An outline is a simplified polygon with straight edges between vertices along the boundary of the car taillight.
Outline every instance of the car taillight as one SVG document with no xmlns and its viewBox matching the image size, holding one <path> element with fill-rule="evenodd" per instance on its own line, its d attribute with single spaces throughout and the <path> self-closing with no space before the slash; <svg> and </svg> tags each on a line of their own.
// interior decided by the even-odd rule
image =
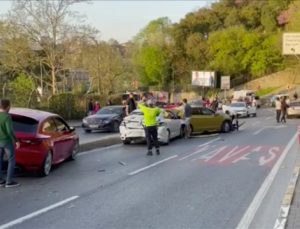
<svg viewBox="0 0 300 229">
<path fill-rule="evenodd" d="M 19 140 L 21 144 L 33 145 L 37 145 L 42 143 L 42 139 L 21 139 Z"/>
</svg>

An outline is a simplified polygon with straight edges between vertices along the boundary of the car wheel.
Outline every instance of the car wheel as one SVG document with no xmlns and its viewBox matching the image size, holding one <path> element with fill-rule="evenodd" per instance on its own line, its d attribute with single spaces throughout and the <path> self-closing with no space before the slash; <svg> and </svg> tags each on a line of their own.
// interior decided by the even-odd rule
<svg viewBox="0 0 300 229">
<path fill-rule="evenodd" d="M 85 133 L 91 133 L 91 130 L 89 129 L 85 129 Z"/>
<path fill-rule="evenodd" d="M 51 152 L 49 151 L 47 154 L 42 166 L 40 173 L 41 176 L 48 176 L 51 170 L 52 166 L 53 157 Z"/>
<path fill-rule="evenodd" d="M 129 145 L 131 142 L 131 140 L 127 139 L 126 139 L 122 141 L 124 145 Z"/>
<path fill-rule="evenodd" d="M 247 111 L 247 115 L 245 116 L 250 117 L 250 115 Z"/>
<path fill-rule="evenodd" d="M 79 143 L 78 140 L 74 146 L 73 151 L 72 149 L 72 154 L 70 155 L 69 160 L 75 160 L 78 154 L 79 150 Z"/>
<path fill-rule="evenodd" d="M 254 112 L 253 117 L 256 117 L 258 115 L 255 113 Z"/>
<path fill-rule="evenodd" d="M 170 143 L 171 137 L 170 130 L 167 130 L 167 142 L 164 144 L 168 145 Z"/>
<path fill-rule="evenodd" d="M 178 137 L 183 138 L 185 137 L 185 126 L 181 126 L 180 132 L 180 136 Z"/>
<path fill-rule="evenodd" d="M 231 126 L 230 122 L 226 121 L 224 122 L 223 123 L 221 129 L 223 133 L 227 133 L 230 132 L 231 128 Z"/>
<path fill-rule="evenodd" d="M 113 124 L 112 131 L 115 132 L 119 132 L 119 123 L 117 121 L 113 122 Z"/>
</svg>

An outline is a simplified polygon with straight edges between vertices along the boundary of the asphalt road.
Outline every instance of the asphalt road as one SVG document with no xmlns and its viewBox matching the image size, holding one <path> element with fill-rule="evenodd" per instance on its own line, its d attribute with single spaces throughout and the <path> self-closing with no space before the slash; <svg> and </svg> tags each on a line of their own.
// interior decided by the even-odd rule
<svg viewBox="0 0 300 229">
<path fill-rule="evenodd" d="M 260 110 L 257 117 L 240 120 L 245 122 L 240 131 L 227 134 L 213 135 L 209 137 L 195 137 L 191 139 L 180 139 L 172 141 L 170 145 L 162 147 L 160 156 L 146 157 L 146 145 L 117 145 L 107 148 L 94 150 L 80 154 L 77 161 L 65 163 L 54 169 L 47 178 L 25 177 L 19 177 L 20 187 L 12 189 L 0 188 L 0 229 L 11 227 L 24 229 L 45 228 L 165 228 L 207 228 L 219 229 L 240 227 L 261 228 L 273 228 L 278 212 L 281 200 L 291 174 L 297 151 L 291 141 L 297 130 L 299 120 L 289 120 L 286 125 L 276 124 L 273 110 Z"/>
<path fill-rule="evenodd" d="M 84 144 L 94 142 L 100 140 L 102 140 L 110 138 L 113 136 L 119 136 L 119 133 L 114 133 L 103 131 L 94 131 L 90 133 L 85 133 L 84 129 L 80 127 L 81 128 L 76 128 L 76 131 L 79 136 L 80 142 L 80 144 Z"/>
</svg>

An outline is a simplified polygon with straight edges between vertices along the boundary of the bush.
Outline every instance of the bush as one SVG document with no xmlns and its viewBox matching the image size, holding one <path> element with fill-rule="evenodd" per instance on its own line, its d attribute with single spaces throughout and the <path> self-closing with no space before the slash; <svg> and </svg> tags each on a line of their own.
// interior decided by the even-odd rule
<svg viewBox="0 0 300 229">
<path fill-rule="evenodd" d="M 56 113 L 69 120 L 72 119 L 76 119 L 81 118 L 85 115 L 85 111 L 80 107 L 77 107 L 75 102 L 76 98 L 73 94 L 69 93 L 62 93 L 64 94 L 60 94 L 52 96 L 49 101 L 49 110 L 54 113 Z"/>
<path fill-rule="evenodd" d="M 31 77 L 28 76 L 24 74 L 20 74 L 16 79 L 9 83 L 10 98 L 14 107 L 32 107 L 34 108 L 37 104 L 37 94 L 35 88 L 35 84 Z"/>
</svg>

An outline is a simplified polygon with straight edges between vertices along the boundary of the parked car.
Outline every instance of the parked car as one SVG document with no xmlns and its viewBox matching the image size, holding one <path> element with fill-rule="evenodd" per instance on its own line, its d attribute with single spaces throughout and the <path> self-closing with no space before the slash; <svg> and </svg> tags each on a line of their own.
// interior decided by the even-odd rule
<svg viewBox="0 0 300 229">
<path fill-rule="evenodd" d="M 47 176 L 50 172 L 53 165 L 58 164 L 68 159 L 73 160 L 75 159 L 79 149 L 79 138 L 74 128 L 69 126 L 63 118 L 55 114 L 37 110 L 21 108 L 12 108 L 10 111 L 13 123 L 13 127 L 17 137 L 20 142 L 20 148 L 16 150 L 16 164 L 23 169 L 30 171 L 37 171 L 40 175 Z"/>
<path fill-rule="evenodd" d="M 215 112 L 212 110 L 208 108 L 202 107 L 192 107 L 191 127 L 193 135 L 195 133 L 212 132 L 216 131 L 220 132 L 224 132 L 226 133 L 231 131 L 232 129 L 232 120 L 230 116 L 226 114 L 222 113 Z"/>
<path fill-rule="evenodd" d="M 108 106 L 104 107 L 97 112 L 96 114 L 85 117 L 82 121 L 82 126 L 86 133 L 89 133 L 94 130 L 101 130 L 105 131 L 118 132 L 120 124 L 125 116 L 126 115 L 125 110 L 125 106 L 113 105 L 115 106 Z"/>
<path fill-rule="evenodd" d="M 287 118 L 298 117 L 300 117 L 300 102 L 299 100 L 297 101 L 290 102 L 289 107 L 287 110 Z"/>
<path fill-rule="evenodd" d="M 158 138 L 160 143 L 169 144 L 170 140 L 179 136 L 182 137 L 184 136 L 184 123 L 182 119 L 176 115 L 173 111 L 167 110 L 163 110 L 162 114 L 157 118 L 158 126 Z M 143 113 L 137 109 L 124 119 L 120 126 L 120 137 L 124 144 L 130 144 L 132 140 L 145 140 L 145 133 L 143 125 Z"/>
<path fill-rule="evenodd" d="M 245 117 L 256 116 L 256 106 L 250 106 L 245 102 L 234 102 L 229 105 L 223 105 L 222 109 L 224 113 L 231 115 L 236 115 L 239 117 Z"/>
</svg>

